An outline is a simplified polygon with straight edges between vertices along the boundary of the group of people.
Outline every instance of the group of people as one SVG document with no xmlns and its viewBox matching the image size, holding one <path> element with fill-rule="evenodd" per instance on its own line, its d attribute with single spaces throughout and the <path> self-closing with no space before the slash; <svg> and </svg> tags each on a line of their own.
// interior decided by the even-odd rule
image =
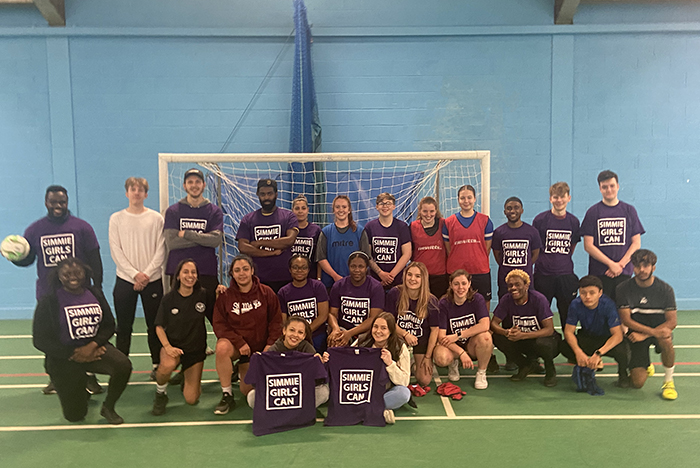
<svg viewBox="0 0 700 468">
<path fill-rule="evenodd" d="M 111 216 L 109 226 L 110 250 L 118 270 L 113 295 L 117 327 L 101 290 L 102 268 L 97 240 L 91 227 L 68 212 L 66 189 L 51 185 L 46 192 L 47 215 L 24 231 L 31 248 L 29 256 L 15 264 L 26 266 L 37 260 L 37 308 L 34 320 L 34 345 L 46 354 L 46 370 L 52 380 L 45 392 L 57 391 L 66 418 L 74 422 L 86 416 L 88 394 L 101 391 L 91 372 L 110 374 L 110 386 L 101 413 L 111 424 L 124 422 L 113 409 L 132 372 L 128 357 L 137 299 L 142 298 L 156 390 L 152 413 L 158 416 L 166 412 L 168 383 L 181 383 L 186 403 L 196 404 L 200 396 L 203 363 L 208 353 L 205 318 L 209 320 L 216 336 L 216 368 L 223 396 L 213 412 L 224 415 L 234 408 L 233 378 L 240 378 L 240 390 L 252 407 L 255 401 L 255 386 L 246 380 L 252 354 L 271 351 L 313 353 L 327 363 L 329 347 L 354 346 L 379 348 L 389 377 L 385 399 L 385 421 L 394 421 L 393 410 L 410 401 L 409 380 L 413 374 L 419 386 L 429 385 L 435 366 L 447 367 L 450 381 L 460 380 L 459 366 L 476 370 L 475 389 L 488 388 L 487 373 L 500 370 L 492 350 L 503 351 L 514 382 L 540 370 L 539 357 L 544 361 L 545 386 L 557 385 L 554 358 L 560 353 L 582 368 L 599 369 L 605 354 L 618 361 L 619 386 L 640 388 L 653 370 L 649 357 L 649 344 L 657 344 L 665 370 L 662 397 L 675 400 L 672 330 L 676 327 L 674 289 L 653 275 L 657 258 L 650 250 L 640 250 L 643 228 L 634 208 L 618 199 L 618 175 L 607 170 L 597 176 L 603 200 L 589 209 L 582 223 L 566 209 L 571 198 L 568 185 L 561 181 L 550 188 L 551 209 L 536 216 L 531 225 L 522 221 L 523 203 L 518 197 L 508 198 L 503 206 L 507 222 L 495 229 L 489 217 L 475 210 L 476 190 L 467 184 L 458 190 L 459 212 L 443 219 L 436 200 L 428 196 L 419 201 L 417 219 L 409 224 L 393 217 L 396 199 L 386 192 L 376 198 L 378 217 L 363 226 L 353 220 L 350 198 L 340 194 L 332 201 L 333 223 L 321 228 L 309 221 L 309 205 L 304 195 L 293 200 L 291 211 L 277 206 L 277 181 L 263 178 L 256 187 L 261 208 L 243 217 L 236 237 L 240 253 L 228 266 L 229 286 L 218 284 L 216 249 L 222 241 L 223 212 L 204 197 L 206 178 L 197 168 L 186 171 L 183 184 L 187 196 L 168 208 L 164 216 L 143 206 L 149 189 L 146 179 L 130 177 L 125 185 L 129 206 Z M 579 280 L 574 273 L 572 255 L 581 236 L 589 256 L 589 274 Z M 490 317 L 491 288 L 490 251 L 497 263 L 498 304 Z M 551 303 L 556 298 L 565 340 L 554 329 Z M 328 400 L 328 386 L 319 381 L 316 387 L 316 406 Z M 107 342 L 116 329 L 116 349 Z"/>
</svg>

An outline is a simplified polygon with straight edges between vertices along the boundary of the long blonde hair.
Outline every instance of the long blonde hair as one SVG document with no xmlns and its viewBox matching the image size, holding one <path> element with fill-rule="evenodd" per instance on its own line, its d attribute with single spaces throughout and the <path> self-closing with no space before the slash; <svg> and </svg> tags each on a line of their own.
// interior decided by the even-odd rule
<svg viewBox="0 0 700 468">
<path fill-rule="evenodd" d="M 421 262 L 412 262 L 403 269 L 403 278 L 404 284 L 398 286 L 399 294 L 399 298 L 397 302 L 397 312 L 399 316 L 403 316 L 408 311 L 410 299 L 408 289 L 405 284 L 407 273 L 409 269 L 416 268 L 421 272 L 421 283 L 416 304 L 416 311 L 413 312 L 419 319 L 423 320 L 428 314 L 428 307 L 431 297 L 429 285 L 429 275 L 426 266 Z"/>
</svg>

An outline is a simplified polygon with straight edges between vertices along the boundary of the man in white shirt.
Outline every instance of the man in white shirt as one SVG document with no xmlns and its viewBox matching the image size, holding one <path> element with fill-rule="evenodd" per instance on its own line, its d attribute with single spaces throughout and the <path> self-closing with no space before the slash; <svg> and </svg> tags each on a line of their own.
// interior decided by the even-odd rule
<svg viewBox="0 0 700 468">
<path fill-rule="evenodd" d="M 126 209 L 116 212 L 109 218 L 109 240 L 111 255 L 116 265 L 117 276 L 113 294 L 115 312 L 117 323 L 116 347 L 127 356 L 129 355 L 132 330 L 138 298 L 140 295 L 148 330 L 148 343 L 153 367 L 152 378 L 160 360 L 160 342 L 155 333 L 154 322 L 163 294 L 162 269 L 166 252 L 163 231 L 164 219 L 159 213 L 144 206 L 144 202 L 148 195 L 149 184 L 144 178 L 130 177 L 125 182 L 126 196 L 130 203 Z"/>
</svg>

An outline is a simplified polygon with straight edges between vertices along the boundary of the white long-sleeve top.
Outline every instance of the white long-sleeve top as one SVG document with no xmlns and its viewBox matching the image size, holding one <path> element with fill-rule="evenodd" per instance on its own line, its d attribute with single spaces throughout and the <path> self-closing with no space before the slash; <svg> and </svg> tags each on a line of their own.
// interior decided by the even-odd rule
<svg viewBox="0 0 700 468">
<path fill-rule="evenodd" d="M 116 273 L 118 277 L 133 284 L 136 275 L 141 272 L 147 275 L 151 282 L 160 279 L 162 275 L 162 268 L 165 260 L 166 250 L 163 232 L 164 220 L 160 213 L 146 207 L 144 212 L 137 214 L 130 213 L 125 209 L 112 214 L 109 221 L 109 240 L 111 255 L 116 265 Z"/>
<path fill-rule="evenodd" d="M 410 354 L 406 345 L 402 344 L 401 352 L 398 361 L 392 361 L 392 364 L 386 367 L 387 372 L 392 383 L 398 386 L 408 386 L 410 382 Z"/>
</svg>

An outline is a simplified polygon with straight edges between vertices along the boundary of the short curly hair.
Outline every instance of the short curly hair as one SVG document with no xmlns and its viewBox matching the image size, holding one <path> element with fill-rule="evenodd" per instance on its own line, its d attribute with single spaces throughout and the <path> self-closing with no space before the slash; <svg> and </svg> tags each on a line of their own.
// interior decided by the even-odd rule
<svg viewBox="0 0 700 468">
<path fill-rule="evenodd" d="M 530 286 L 529 285 L 531 281 L 529 275 L 525 271 L 518 269 L 516 269 L 511 271 L 506 275 L 505 279 L 506 283 L 510 278 L 514 277 L 518 277 L 523 280 L 526 286 Z"/>
</svg>

